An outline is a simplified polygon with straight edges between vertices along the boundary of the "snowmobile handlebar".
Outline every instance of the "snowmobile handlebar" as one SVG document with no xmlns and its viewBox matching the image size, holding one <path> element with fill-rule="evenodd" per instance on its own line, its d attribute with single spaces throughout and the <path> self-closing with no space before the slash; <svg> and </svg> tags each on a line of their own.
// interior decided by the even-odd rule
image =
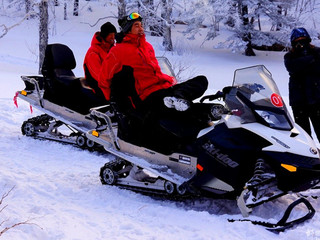
<svg viewBox="0 0 320 240">
<path fill-rule="evenodd" d="M 212 101 L 220 98 L 224 98 L 225 94 L 224 92 L 218 91 L 216 94 L 210 95 L 205 96 L 200 99 L 200 103 L 202 103 L 206 100 Z"/>
</svg>

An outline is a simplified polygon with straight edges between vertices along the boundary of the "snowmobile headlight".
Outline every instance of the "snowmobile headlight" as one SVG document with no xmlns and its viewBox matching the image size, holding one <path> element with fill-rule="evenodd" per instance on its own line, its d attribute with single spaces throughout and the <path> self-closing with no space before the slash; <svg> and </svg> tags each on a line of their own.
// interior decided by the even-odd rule
<svg viewBox="0 0 320 240">
<path fill-rule="evenodd" d="M 272 128 L 276 128 L 286 130 L 290 130 L 291 128 L 291 127 L 288 121 L 285 117 L 284 115 L 279 114 L 265 110 L 255 110 L 258 115 Z"/>
<path fill-rule="evenodd" d="M 21 94 L 25 96 L 27 95 L 27 92 L 24 90 L 23 91 L 22 89 Z"/>
<path fill-rule="evenodd" d="M 296 172 L 297 171 L 297 167 L 291 165 L 285 164 L 281 164 L 282 167 L 291 172 Z"/>
</svg>

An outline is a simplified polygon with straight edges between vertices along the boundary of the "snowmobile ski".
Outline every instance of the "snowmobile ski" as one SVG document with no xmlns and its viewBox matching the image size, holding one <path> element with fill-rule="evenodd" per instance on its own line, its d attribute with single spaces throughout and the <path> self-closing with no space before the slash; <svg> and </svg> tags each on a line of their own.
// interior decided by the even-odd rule
<svg viewBox="0 0 320 240">
<path fill-rule="evenodd" d="M 286 210 L 283 216 L 277 223 L 273 223 L 261 221 L 257 221 L 248 219 L 240 219 L 236 220 L 232 219 L 227 220 L 230 222 L 234 222 L 238 221 L 243 222 L 250 222 L 255 225 L 265 226 L 267 230 L 277 234 L 295 226 L 313 218 L 314 214 L 315 214 L 315 210 L 311 204 L 307 199 L 303 198 L 299 198 L 299 199 L 290 204 Z M 304 204 L 307 208 L 307 212 L 305 216 L 289 221 L 288 220 L 293 209 L 300 204 Z"/>
</svg>

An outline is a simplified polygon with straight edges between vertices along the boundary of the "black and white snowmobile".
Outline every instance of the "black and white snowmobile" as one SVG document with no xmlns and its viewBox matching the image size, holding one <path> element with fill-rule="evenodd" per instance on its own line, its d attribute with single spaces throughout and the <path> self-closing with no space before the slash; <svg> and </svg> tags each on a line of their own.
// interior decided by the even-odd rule
<svg viewBox="0 0 320 240">
<path fill-rule="evenodd" d="M 131 107 L 130 111 L 120 111 L 115 102 L 101 106 L 90 89 L 83 84 L 83 79 L 75 77 L 71 70 L 76 66 L 73 54 L 69 47 L 59 44 L 53 44 L 48 46 L 42 72 L 44 76 L 22 76 L 27 87 L 16 95 L 46 114 L 23 122 L 22 132 L 27 135 L 90 146 L 96 144 L 103 147 L 108 152 L 116 156 L 115 160 L 106 163 L 100 170 L 100 179 L 103 184 L 118 185 L 122 187 L 149 193 L 184 196 L 189 195 L 236 199 L 243 216 L 248 216 L 253 207 L 292 192 L 300 192 L 311 188 L 320 182 L 320 166 L 319 151 L 310 136 L 300 127 L 293 122 L 269 71 L 261 65 L 235 70 L 233 85 L 214 95 L 202 97 L 199 104 L 223 99 L 224 105 L 214 103 L 216 114 L 222 118 L 209 126 L 175 116 L 158 120 L 152 129 L 145 127 L 145 117 Z M 280 225 L 280 230 L 313 216 L 315 209 L 303 198 L 290 207 Z M 306 216 L 293 222 L 287 223 L 288 215 L 294 206 L 303 202 L 310 211 Z M 173 74 L 170 65 L 166 59 L 158 58 L 164 72 Z M 68 127 L 72 133 L 68 135 L 63 134 L 57 130 L 63 125 Z M 124 95 L 130 105 L 134 96 Z M 278 227 L 274 225 L 270 228 Z"/>
<path fill-rule="evenodd" d="M 193 195 L 236 199 L 243 216 L 248 216 L 253 207 L 292 192 L 300 192 L 311 188 L 320 182 L 320 166 L 319 151 L 311 137 L 300 127 L 294 123 L 283 101 L 270 72 L 261 65 L 236 70 L 232 86 L 226 88 L 214 95 L 203 97 L 199 102 L 210 101 L 223 98 L 225 105 L 224 109 L 217 105 L 212 109 L 220 111 L 222 116 L 220 120 L 211 126 L 200 129 L 186 119 L 176 118 L 160 120 L 157 124 L 162 131 L 156 131 L 151 134 L 144 130 L 144 125 L 134 116 L 129 116 L 115 110 L 115 114 L 119 116 L 117 133 L 113 131 L 111 121 L 108 116 L 94 110 L 90 113 L 104 119 L 105 129 L 88 131 L 87 138 L 103 146 L 109 152 L 117 156 L 116 160 L 107 163 L 100 169 L 100 177 L 103 184 L 118 185 L 125 188 L 153 193 L 160 192 L 170 195 L 175 194 L 180 195 L 193 194 Z M 283 218 L 278 224 L 261 223 L 255 222 L 266 226 L 275 231 L 281 231 L 297 223 L 312 217 L 315 212 L 311 205 L 304 197 L 291 204 Z M 294 207 L 301 203 L 306 204 L 309 213 L 304 217 L 291 222 L 287 222 L 290 213 Z"/>
</svg>

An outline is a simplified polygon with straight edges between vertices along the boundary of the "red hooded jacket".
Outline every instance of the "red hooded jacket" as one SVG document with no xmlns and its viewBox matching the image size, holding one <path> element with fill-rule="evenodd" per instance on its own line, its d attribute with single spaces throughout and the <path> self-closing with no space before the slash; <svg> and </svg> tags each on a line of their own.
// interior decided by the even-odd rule
<svg viewBox="0 0 320 240">
<path fill-rule="evenodd" d="M 91 46 L 86 53 L 83 65 L 85 73 L 85 76 L 87 80 L 89 85 L 95 89 L 98 85 L 96 81 L 98 81 L 103 59 L 105 59 L 109 51 L 112 46 L 106 42 L 101 40 L 103 39 L 100 36 L 100 32 L 96 32 L 93 37 L 91 42 Z"/>
<path fill-rule="evenodd" d="M 152 45 L 147 42 L 144 35 L 141 36 L 136 34 L 126 34 L 122 42 L 113 47 L 110 51 L 103 63 L 98 82 L 107 100 L 110 100 L 110 87 L 113 76 L 121 70 L 124 65 L 132 67 L 135 80 L 135 88 L 141 100 L 143 100 L 150 94 L 158 90 L 168 88 L 177 83 L 177 81 L 172 77 L 163 73 L 162 73 L 154 52 Z"/>
</svg>

